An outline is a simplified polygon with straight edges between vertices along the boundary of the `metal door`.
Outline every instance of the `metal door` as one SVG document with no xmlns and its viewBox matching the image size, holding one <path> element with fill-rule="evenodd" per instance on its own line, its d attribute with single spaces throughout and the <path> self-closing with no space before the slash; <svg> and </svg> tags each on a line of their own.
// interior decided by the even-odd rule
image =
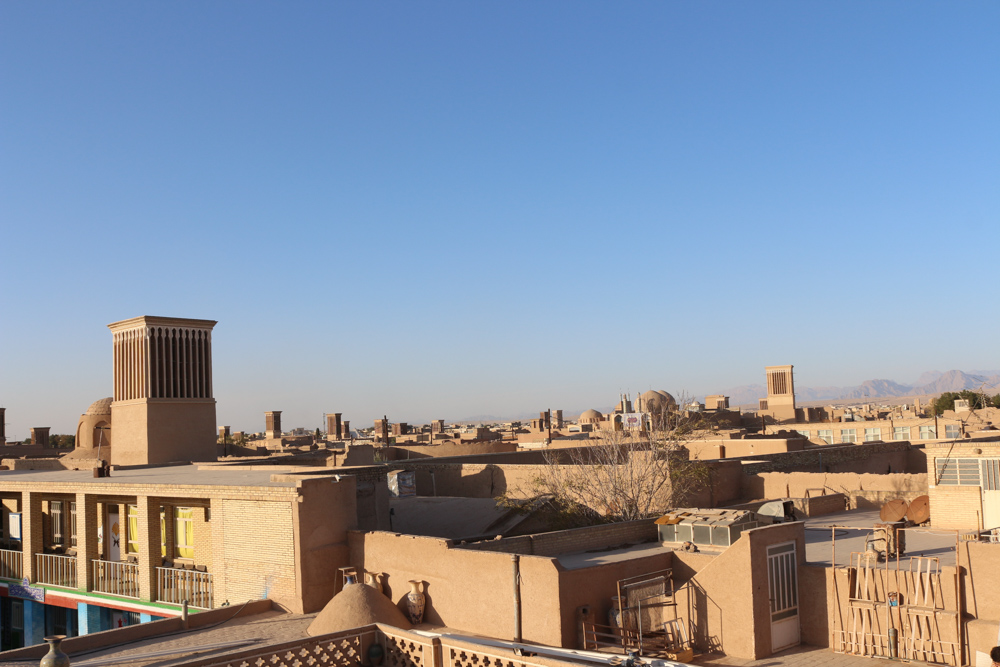
<svg viewBox="0 0 1000 667">
<path fill-rule="evenodd" d="M 980 460 L 981 468 L 981 484 L 983 519 L 982 529 L 987 530 L 1000 527 L 1000 459 L 984 459 Z"/>
<path fill-rule="evenodd" d="M 771 621 L 771 650 L 774 652 L 800 644 L 800 628 L 798 602 L 796 542 L 790 542 L 769 547 L 767 552 Z"/>
</svg>

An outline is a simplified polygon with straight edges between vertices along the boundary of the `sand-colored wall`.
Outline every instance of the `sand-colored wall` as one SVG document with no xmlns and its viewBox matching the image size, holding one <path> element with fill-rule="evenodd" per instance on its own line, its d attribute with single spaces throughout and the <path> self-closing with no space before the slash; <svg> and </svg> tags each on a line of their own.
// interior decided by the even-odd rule
<svg viewBox="0 0 1000 667">
<path fill-rule="evenodd" d="M 800 564 L 798 574 L 799 607 L 801 638 L 802 643 L 819 647 L 830 647 L 830 622 L 834 610 L 833 603 L 833 568 Z"/>
<path fill-rule="evenodd" d="M 233 604 L 240 604 L 248 600 L 268 598 L 290 609 L 301 612 L 301 605 L 297 599 L 295 546 L 293 532 L 293 502 L 244 499 L 212 499 L 213 540 L 220 566 L 213 571 L 214 594 Z"/>
<path fill-rule="evenodd" d="M 412 459 L 461 456 L 512 452 L 516 452 L 518 448 L 515 442 L 492 441 L 465 443 L 450 442 L 434 445 L 399 444 L 383 450 L 386 455 L 387 460 L 398 461 Z"/>
<path fill-rule="evenodd" d="M 914 449 L 910 442 L 868 443 L 853 445 L 828 445 L 806 448 L 801 451 L 778 454 L 761 454 L 753 457 L 757 462 L 746 462 L 746 474 L 775 471 L 804 471 L 837 473 L 841 472 L 872 473 L 880 474 L 906 472 L 911 473 L 926 472 L 926 462 L 922 450 Z"/>
<path fill-rule="evenodd" d="M 785 542 L 796 541 L 799 563 L 804 562 L 804 527 L 801 522 L 764 527 L 746 531 L 736 543 L 699 569 L 678 592 L 678 613 L 690 619 L 694 640 L 697 646 L 705 650 L 719 649 L 732 656 L 747 659 L 757 659 L 771 655 L 767 555 L 767 547 Z M 702 563 L 686 563 L 683 558 L 680 562 L 695 569 Z"/>
<path fill-rule="evenodd" d="M 537 495 L 533 481 L 541 474 L 543 467 L 538 465 L 449 464 L 436 465 L 416 464 L 409 469 L 415 471 L 417 494 L 423 496 L 442 496 L 476 498 L 493 498 L 507 493 L 516 498 L 525 498 Z"/>
<path fill-rule="evenodd" d="M 731 504 L 743 498 L 742 486 L 744 478 L 742 462 L 735 460 L 730 461 L 715 461 L 704 464 L 703 472 L 706 476 L 704 480 L 687 491 L 678 501 L 678 505 L 693 507 L 717 507 Z"/>
<path fill-rule="evenodd" d="M 745 498 L 771 499 L 782 498 L 802 498 L 823 493 L 842 493 L 848 498 L 853 508 L 876 507 L 891 499 L 898 498 L 909 500 L 927 493 L 927 474 L 877 474 L 798 472 L 762 472 L 757 474 L 744 476 L 743 491 Z"/>
<path fill-rule="evenodd" d="M 562 647 L 578 647 L 577 609 L 581 606 L 587 604 L 596 623 L 602 625 L 608 625 L 608 616 L 612 603 L 611 598 L 618 593 L 617 581 L 625 578 L 657 572 L 671 567 L 673 552 L 664 549 L 649 556 L 604 564 L 599 566 L 573 570 L 562 570 L 559 575 L 560 587 L 560 607 L 562 619 Z M 675 606 L 668 609 L 665 614 L 665 618 L 677 618 L 677 606 Z"/>
<path fill-rule="evenodd" d="M 394 602 L 402 606 L 409 589 L 408 580 L 423 581 L 427 602 L 425 621 L 472 633 L 501 638 L 513 639 L 515 610 L 512 554 L 452 548 L 450 541 L 444 539 L 402 535 L 385 532 L 350 532 L 349 537 L 351 565 L 368 572 L 384 573 L 382 580 L 385 592 Z M 519 559 L 521 586 L 522 636 L 527 641 L 561 646 L 563 638 L 562 618 L 560 614 L 559 569 L 554 558 L 521 555 Z"/>
<path fill-rule="evenodd" d="M 685 444 L 690 453 L 691 459 L 739 458 L 764 454 L 775 454 L 803 450 L 805 443 L 805 439 L 763 438 L 750 438 L 748 439 L 725 439 L 693 441 Z"/>
<path fill-rule="evenodd" d="M 628 522 L 623 522 L 541 533 L 484 541 L 456 547 L 480 550 L 543 556 L 556 556 L 569 553 L 595 550 L 656 541 L 659 535 L 653 518 Z"/>
<path fill-rule="evenodd" d="M 982 530 L 982 513 L 981 490 L 979 486 L 936 486 L 929 489 L 929 494 L 931 517 L 931 523 L 935 528 L 965 530 Z"/>
<path fill-rule="evenodd" d="M 183 461 L 216 461 L 216 407 L 214 399 L 193 399 L 162 401 L 154 399 L 138 399 L 131 401 L 117 401 L 112 404 L 112 419 L 115 445 L 112 449 L 111 463 L 115 465 L 141 465 Z"/>
<path fill-rule="evenodd" d="M 964 542 L 959 545 L 959 561 L 962 567 L 962 598 L 965 606 L 967 654 L 973 660 L 977 651 L 988 653 L 991 647 L 997 644 L 997 631 L 1000 626 L 1000 597 L 995 592 L 1000 589 L 1000 545 L 976 542 Z"/>
<path fill-rule="evenodd" d="M 14 470 L 64 470 L 66 467 L 60 458 L 35 458 L 13 459 L 6 458 L 1 460 L 0 463 L 5 469 Z"/>
<path fill-rule="evenodd" d="M 748 539 L 741 539 L 701 569 L 676 594 L 678 613 L 688 619 L 693 642 L 701 650 L 721 650 L 733 656 L 753 658 L 754 644 L 752 623 L 739 623 L 738 619 L 752 619 L 752 584 L 750 574 L 750 544 Z"/>
<path fill-rule="evenodd" d="M 344 475 L 338 480 L 329 477 L 303 480 L 301 484 L 301 502 L 294 504 L 295 579 L 302 612 L 309 613 L 322 609 L 335 593 L 338 584 L 336 576 L 338 568 L 347 566 L 349 561 L 348 531 L 357 528 L 356 491 L 356 477 Z"/>
</svg>

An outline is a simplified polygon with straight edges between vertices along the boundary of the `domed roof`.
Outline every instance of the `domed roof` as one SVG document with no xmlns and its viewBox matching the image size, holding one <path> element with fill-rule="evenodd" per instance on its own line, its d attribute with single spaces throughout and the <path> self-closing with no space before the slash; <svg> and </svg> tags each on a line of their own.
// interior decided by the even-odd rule
<svg viewBox="0 0 1000 667">
<path fill-rule="evenodd" d="M 664 410 L 676 405 L 676 400 L 667 392 L 654 390 L 650 390 L 641 394 L 642 410 L 646 412 L 655 412 Z"/>
<path fill-rule="evenodd" d="M 603 415 L 598 410 L 590 409 L 583 412 L 580 416 L 578 420 L 582 422 L 586 420 L 595 420 L 599 421 L 603 419 Z"/>
<path fill-rule="evenodd" d="M 113 401 L 113 397 L 109 397 L 98 400 L 92 403 L 85 413 L 85 415 L 111 415 L 111 404 Z"/>
<path fill-rule="evenodd" d="M 377 623 L 385 624 L 404 629 L 411 629 L 411 625 L 402 612 L 389 598 L 368 585 L 358 583 L 347 585 L 340 593 L 336 594 L 317 616 L 307 629 L 307 634 L 314 636 L 332 633 Z"/>
</svg>

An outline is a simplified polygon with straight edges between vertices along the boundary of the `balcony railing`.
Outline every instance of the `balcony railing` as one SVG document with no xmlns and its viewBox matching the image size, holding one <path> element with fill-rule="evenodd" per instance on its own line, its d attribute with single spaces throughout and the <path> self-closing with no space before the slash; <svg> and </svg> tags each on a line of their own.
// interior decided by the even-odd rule
<svg viewBox="0 0 1000 667">
<path fill-rule="evenodd" d="M 92 589 L 96 592 L 101 592 L 124 597 L 139 598 L 139 568 L 138 564 L 116 561 L 92 560 Z"/>
<path fill-rule="evenodd" d="M 77 588 L 77 557 L 52 554 L 35 554 L 35 581 L 40 583 L 72 588 Z"/>
<path fill-rule="evenodd" d="M 23 559 L 22 552 L 18 550 L 14 550 L 0 549 L 0 578 L 21 580 L 23 576 Z"/>
<path fill-rule="evenodd" d="M 213 586 L 211 573 L 188 570 L 159 567 L 157 571 L 157 601 L 180 605 L 185 599 L 191 607 L 206 609 L 213 609 Z"/>
</svg>

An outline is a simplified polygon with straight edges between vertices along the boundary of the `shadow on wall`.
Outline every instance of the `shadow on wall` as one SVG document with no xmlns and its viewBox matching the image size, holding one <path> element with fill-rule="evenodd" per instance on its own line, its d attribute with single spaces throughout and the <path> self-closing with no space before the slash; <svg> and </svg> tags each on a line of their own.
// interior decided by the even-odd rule
<svg viewBox="0 0 1000 667">
<path fill-rule="evenodd" d="M 693 581 L 685 585 L 688 590 L 688 611 L 687 616 L 690 620 L 693 632 L 692 641 L 700 650 L 707 652 L 722 652 L 723 644 L 722 640 L 723 626 L 722 611 L 720 607 L 700 585 Z M 710 627 L 716 629 L 719 634 L 712 634 L 707 631 Z"/>
<path fill-rule="evenodd" d="M 488 464 L 478 471 L 470 474 L 464 472 L 465 466 L 415 466 L 417 495 L 422 496 L 460 497 L 471 498 L 495 498 L 506 493 L 508 489 L 506 474 L 500 465 Z"/>
<path fill-rule="evenodd" d="M 805 644 L 825 648 L 830 646 L 830 627 L 829 585 L 837 586 L 836 579 L 828 576 L 828 568 L 824 567 L 801 565 L 798 569 L 801 641 Z"/>
</svg>

